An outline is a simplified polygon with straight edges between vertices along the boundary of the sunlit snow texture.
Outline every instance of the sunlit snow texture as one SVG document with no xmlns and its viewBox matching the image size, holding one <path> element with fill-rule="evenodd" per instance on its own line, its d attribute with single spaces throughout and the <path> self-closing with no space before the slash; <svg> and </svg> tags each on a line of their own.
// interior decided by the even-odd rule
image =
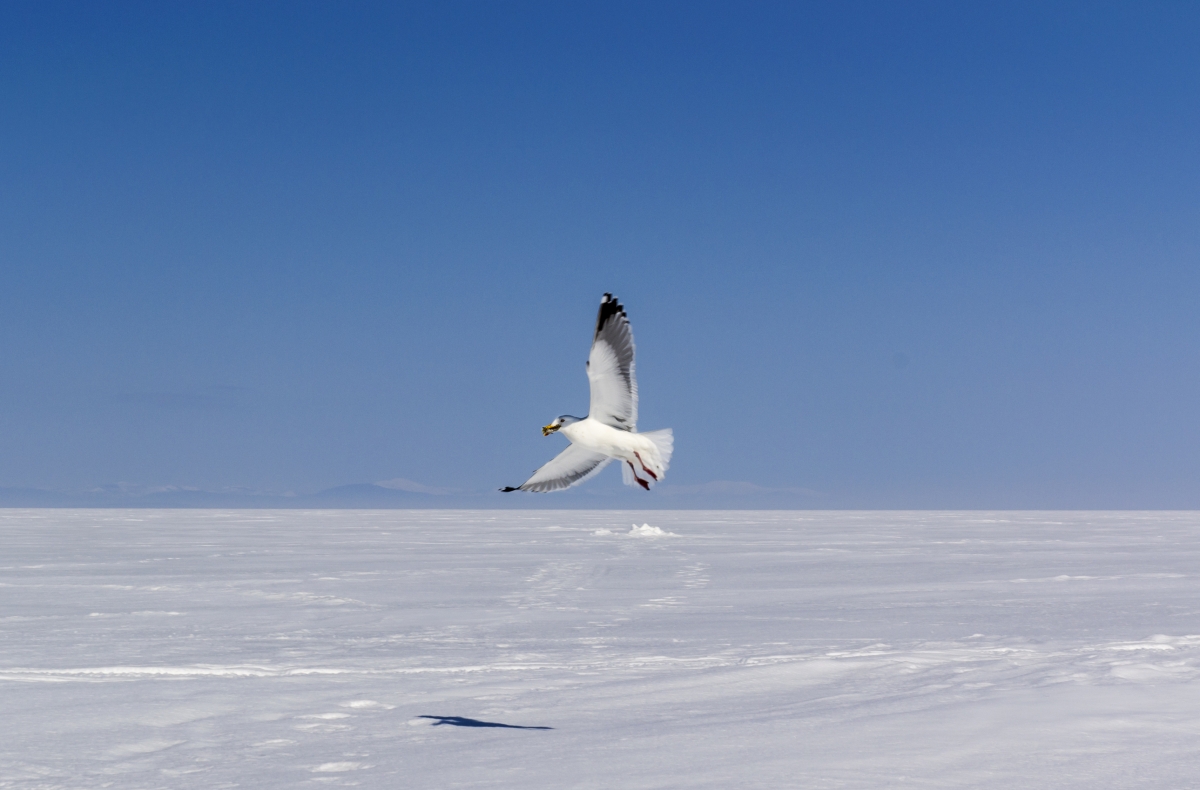
<svg viewBox="0 0 1200 790">
<path fill-rule="evenodd" d="M 342 784 L 376 788 L 798 788 L 965 787 L 1026 788 L 1200 787 L 1200 513 L 511 512 L 465 511 L 124 511 L 0 510 L 0 786 L 7 788 L 287 788 Z"/>
</svg>

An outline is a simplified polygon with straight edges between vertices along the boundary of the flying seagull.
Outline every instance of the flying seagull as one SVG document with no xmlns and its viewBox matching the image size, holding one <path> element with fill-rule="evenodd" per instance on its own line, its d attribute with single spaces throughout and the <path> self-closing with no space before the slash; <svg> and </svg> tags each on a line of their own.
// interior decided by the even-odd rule
<svg viewBox="0 0 1200 790">
<path fill-rule="evenodd" d="M 559 431 L 572 442 L 563 452 L 534 472 L 529 479 L 518 487 L 503 487 L 501 491 L 551 492 L 578 485 L 597 474 L 614 459 L 622 462 L 622 474 L 625 485 L 638 485 L 647 490 L 665 474 L 672 454 L 674 437 L 670 428 L 640 434 L 636 431 L 638 395 L 635 373 L 635 348 L 631 328 L 623 307 L 611 294 L 605 293 L 601 302 L 587 368 L 591 398 L 589 415 L 582 419 L 568 415 L 561 416 L 542 428 L 544 437 Z"/>
</svg>

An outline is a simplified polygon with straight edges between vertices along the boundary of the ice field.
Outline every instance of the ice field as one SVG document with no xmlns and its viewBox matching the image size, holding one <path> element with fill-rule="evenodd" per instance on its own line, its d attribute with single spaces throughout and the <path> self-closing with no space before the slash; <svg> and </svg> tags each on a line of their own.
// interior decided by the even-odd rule
<svg viewBox="0 0 1200 790">
<path fill-rule="evenodd" d="M 1200 786 L 1200 513 L 773 512 L 4 510 L 0 512 L 0 788 L 287 788 L 328 785 L 379 788 L 1100 788 Z"/>
</svg>

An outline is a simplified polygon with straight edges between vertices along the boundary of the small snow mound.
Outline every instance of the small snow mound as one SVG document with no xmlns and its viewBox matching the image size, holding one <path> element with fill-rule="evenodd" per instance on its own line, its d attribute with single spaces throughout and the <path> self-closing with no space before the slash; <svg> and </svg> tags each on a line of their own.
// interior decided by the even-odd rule
<svg viewBox="0 0 1200 790">
<path fill-rule="evenodd" d="M 386 705 L 382 703 L 372 700 L 360 699 L 362 700 L 354 700 L 347 702 L 340 703 L 341 707 L 346 707 L 358 709 L 371 709 L 375 708 L 391 710 L 393 706 Z"/>
<path fill-rule="evenodd" d="M 365 766 L 360 762 L 332 762 L 322 764 L 312 769 L 312 772 L 344 772 L 362 769 L 370 766 Z"/>
<path fill-rule="evenodd" d="M 632 525 L 628 535 L 632 537 L 659 537 L 678 536 L 674 533 L 665 531 L 660 528 L 651 526 L 644 523 L 642 526 Z"/>
</svg>

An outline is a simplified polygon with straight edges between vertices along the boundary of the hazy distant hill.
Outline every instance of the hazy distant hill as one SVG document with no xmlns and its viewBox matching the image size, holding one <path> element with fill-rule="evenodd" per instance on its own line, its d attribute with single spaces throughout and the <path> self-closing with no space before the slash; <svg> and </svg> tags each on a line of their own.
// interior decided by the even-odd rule
<svg viewBox="0 0 1200 790">
<path fill-rule="evenodd" d="M 393 489 L 369 483 L 338 486 L 313 494 L 294 496 L 240 492 L 219 492 L 188 489 L 159 490 L 146 492 L 103 489 L 84 492 L 68 492 L 29 488 L 0 488 L 0 507 L 21 508 L 62 507 L 221 508 L 408 508 L 443 507 L 463 504 L 462 498 Z"/>
<path fill-rule="evenodd" d="M 371 483 L 360 483 L 340 486 L 328 489 L 309 496 L 294 498 L 305 507 L 359 508 L 426 507 L 439 507 L 448 503 L 446 496 L 387 488 Z"/>
<path fill-rule="evenodd" d="M 13 488 L 0 488 L 0 507 L 18 507 L 22 508 L 45 507 L 64 507 L 87 506 L 87 503 L 82 503 L 74 496 L 60 492 L 40 489 L 11 487 Z"/>
</svg>

